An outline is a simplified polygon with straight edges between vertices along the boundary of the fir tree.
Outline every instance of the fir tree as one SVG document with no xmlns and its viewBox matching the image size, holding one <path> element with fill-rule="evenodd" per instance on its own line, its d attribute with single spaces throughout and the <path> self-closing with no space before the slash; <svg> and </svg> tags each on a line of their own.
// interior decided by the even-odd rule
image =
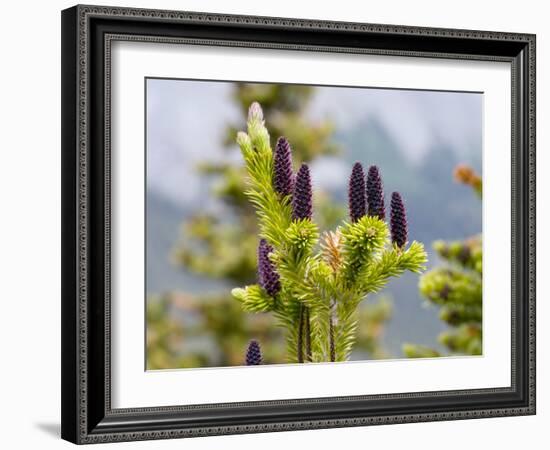
<svg viewBox="0 0 550 450">
<path fill-rule="evenodd" d="M 239 132 L 236 138 L 245 162 L 247 173 L 246 194 L 255 208 L 259 224 L 260 239 L 264 239 L 270 247 L 269 259 L 281 285 L 274 297 L 261 283 L 233 289 L 232 293 L 246 311 L 273 312 L 279 322 L 286 330 L 288 359 L 293 362 L 344 361 L 348 359 L 356 338 L 358 307 L 368 294 L 379 291 L 391 277 L 399 276 L 405 271 L 420 272 L 426 261 L 426 254 L 422 245 L 414 240 L 408 247 L 402 240 L 406 235 L 405 213 L 402 201 L 395 215 L 399 241 L 392 244 L 384 212 L 381 178 L 377 168 L 370 167 L 371 182 L 367 181 L 367 197 L 374 206 L 371 214 L 353 218 L 349 223 L 345 222 L 333 232 L 324 235 L 323 242 L 319 244 L 319 227 L 312 219 L 312 185 L 308 166 L 303 164 L 297 174 L 292 195 L 282 197 L 274 187 L 273 179 L 276 174 L 270 138 L 259 103 L 253 102 L 249 110 L 247 132 Z M 350 191 L 355 190 L 356 175 L 350 178 Z M 355 216 L 355 205 L 350 205 L 351 212 Z"/>
</svg>

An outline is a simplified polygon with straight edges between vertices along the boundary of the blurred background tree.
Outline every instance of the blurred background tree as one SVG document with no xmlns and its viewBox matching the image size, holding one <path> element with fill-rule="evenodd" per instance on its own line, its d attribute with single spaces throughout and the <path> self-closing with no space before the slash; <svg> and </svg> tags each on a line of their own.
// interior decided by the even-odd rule
<svg viewBox="0 0 550 450">
<path fill-rule="evenodd" d="M 219 294 L 193 297 L 188 295 L 171 293 L 147 302 L 147 365 L 149 369 L 237 365 L 242 364 L 247 343 L 251 338 L 260 341 L 265 363 L 283 363 L 285 346 L 281 331 L 276 327 L 274 319 L 268 315 L 244 313 L 228 291 Z M 239 158 L 238 162 L 206 163 L 197 168 L 201 173 L 215 180 L 212 194 L 224 203 L 223 218 L 210 214 L 197 214 L 183 224 L 181 237 L 173 253 L 174 260 L 188 271 L 204 276 L 227 281 L 229 285 L 253 284 L 256 280 L 257 223 L 254 211 L 245 195 L 245 170 Z M 272 147 L 279 136 L 286 136 L 292 146 L 295 166 L 322 156 L 336 154 L 340 151 L 332 141 L 333 125 L 326 119 L 314 123 L 308 118 L 307 109 L 314 91 L 311 87 L 297 85 L 236 83 L 231 97 L 241 112 L 242 122 L 228 125 L 225 141 L 227 152 L 236 152 L 235 138 L 237 130 L 245 127 L 248 106 L 255 100 L 260 103 L 270 124 Z M 381 345 L 384 324 L 391 317 L 391 303 L 386 299 L 371 302 L 361 310 L 360 334 L 356 349 L 362 356 L 375 358 L 387 356 Z M 315 197 L 315 219 L 322 230 L 332 227 L 346 215 L 345 207 L 332 201 L 327 193 Z"/>
<path fill-rule="evenodd" d="M 438 340 L 451 354 L 478 355 L 482 354 L 482 239 L 480 234 L 461 241 L 436 241 L 432 246 L 444 263 L 421 276 L 419 286 L 421 294 L 432 304 L 440 308 L 439 318 L 451 328 L 440 334 Z M 455 169 L 454 174 L 455 180 L 471 187 L 481 200 L 482 194 L 482 180 L 471 167 L 464 165 L 458 165 Z M 432 348 L 408 343 L 403 346 L 403 351 L 406 356 L 413 358 L 442 356 L 440 352 Z"/>
<path fill-rule="evenodd" d="M 393 306 L 391 299 L 385 296 L 381 296 L 372 301 L 370 299 L 362 304 L 359 309 L 359 313 L 357 334 L 352 359 L 358 360 L 365 359 L 383 359 L 391 357 L 391 356 L 381 343 L 384 337 L 385 329 L 384 325 L 392 318 Z"/>
</svg>

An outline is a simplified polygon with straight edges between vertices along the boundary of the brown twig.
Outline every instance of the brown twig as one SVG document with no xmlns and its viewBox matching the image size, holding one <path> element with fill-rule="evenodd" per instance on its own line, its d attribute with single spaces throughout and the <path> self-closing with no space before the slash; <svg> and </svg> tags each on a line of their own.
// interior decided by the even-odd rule
<svg viewBox="0 0 550 450">
<path fill-rule="evenodd" d="M 334 331 L 334 325 L 333 321 L 332 308 L 329 314 L 329 332 L 330 354 L 330 360 L 331 362 L 335 362 L 336 357 L 335 352 Z"/>
<path fill-rule="evenodd" d="M 303 353 L 303 339 L 304 317 L 304 309 L 303 304 L 300 304 L 299 317 L 298 329 L 297 346 L 297 358 L 299 363 L 303 363 L 304 362 Z"/>
<path fill-rule="evenodd" d="M 312 361 L 311 337 L 310 322 L 310 317 L 309 308 L 305 307 L 305 332 L 306 358 L 308 362 Z"/>
</svg>

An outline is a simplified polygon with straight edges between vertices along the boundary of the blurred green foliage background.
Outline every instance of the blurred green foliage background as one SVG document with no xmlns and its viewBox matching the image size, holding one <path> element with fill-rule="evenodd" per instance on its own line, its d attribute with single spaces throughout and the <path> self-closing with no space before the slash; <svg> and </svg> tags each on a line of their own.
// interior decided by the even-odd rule
<svg viewBox="0 0 550 450">
<path fill-rule="evenodd" d="M 430 302 L 439 308 L 439 318 L 449 325 L 449 329 L 441 333 L 438 337 L 438 342 L 452 355 L 482 355 L 482 276 L 483 271 L 482 256 L 482 236 L 479 234 L 460 241 L 447 242 L 439 240 L 433 243 L 433 247 L 444 263 L 421 276 L 419 287 L 422 295 Z M 461 165 L 455 169 L 455 179 L 459 182 L 469 186 L 478 197 L 482 198 L 482 180 L 470 167 Z M 403 351 L 406 356 L 415 358 L 422 357 L 436 357 L 441 356 L 445 354 L 430 347 L 408 343 L 403 345 Z"/>
</svg>

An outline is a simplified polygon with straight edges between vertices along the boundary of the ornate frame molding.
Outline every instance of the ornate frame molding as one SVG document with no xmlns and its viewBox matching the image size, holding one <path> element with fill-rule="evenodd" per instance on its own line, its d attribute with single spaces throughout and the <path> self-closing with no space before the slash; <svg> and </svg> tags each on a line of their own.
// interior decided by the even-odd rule
<svg viewBox="0 0 550 450">
<path fill-rule="evenodd" d="M 91 6 L 77 6 L 63 12 L 63 245 L 63 368 L 62 437 L 77 443 L 90 443 L 323 428 L 535 414 L 535 35 L 523 34 L 263 17 L 242 16 Z M 520 252 L 512 257 L 513 299 L 512 386 L 508 388 L 406 394 L 348 397 L 157 408 L 112 410 L 110 399 L 110 45 L 116 40 L 232 46 L 441 58 L 505 61 L 512 63 L 512 105 L 513 187 L 512 245 Z M 493 405 L 483 406 L 385 414 L 373 412 L 361 416 L 331 417 L 303 420 L 284 420 L 261 423 L 223 423 L 214 421 L 209 425 L 178 424 L 170 427 L 168 420 L 192 410 L 202 410 L 202 424 L 210 409 L 229 408 L 323 405 L 352 400 L 372 401 L 399 400 L 413 406 L 415 401 L 427 398 L 457 397 L 476 404 L 475 398 L 515 394 L 504 406 Z M 155 22 L 171 28 L 193 26 L 211 29 L 227 30 L 236 27 L 246 30 L 254 40 L 207 37 L 176 37 L 123 31 L 126 23 L 144 28 Z M 338 36 L 330 43 L 328 37 L 318 42 L 277 42 L 262 40 L 261 30 L 272 34 L 316 30 Z M 350 34 L 376 39 L 376 46 L 341 46 Z M 102 229 L 102 253 L 94 254 L 90 233 L 97 233 Z M 100 95 L 104 123 L 98 128 L 96 115 L 91 114 Z M 92 151 L 99 142 L 103 146 L 103 155 L 98 163 L 91 163 Z M 89 355 L 102 344 L 103 365 L 99 369 L 97 358 Z M 91 368 L 104 375 L 103 384 L 90 380 Z M 99 297 L 94 280 L 103 271 L 103 289 Z M 99 306 L 103 311 L 101 324 L 91 318 Z M 432 43 L 419 49 L 414 48 L 420 36 Z M 95 395 L 102 386 L 101 404 L 91 401 L 90 394 Z M 452 52 L 441 51 L 442 41 L 448 42 Z M 103 92 L 99 92 L 98 78 L 103 72 Z M 102 305 L 92 304 L 93 298 L 104 298 Z M 528 295 L 516 300 L 516 289 Z M 499 43 L 485 46 L 491 53 L 482 49 L 483 43 Z M 116 25 L 114 33 L 109 27 L 109 21 Z M 387 47 L 391 37 L 393 48 Z"/>
</svg>

